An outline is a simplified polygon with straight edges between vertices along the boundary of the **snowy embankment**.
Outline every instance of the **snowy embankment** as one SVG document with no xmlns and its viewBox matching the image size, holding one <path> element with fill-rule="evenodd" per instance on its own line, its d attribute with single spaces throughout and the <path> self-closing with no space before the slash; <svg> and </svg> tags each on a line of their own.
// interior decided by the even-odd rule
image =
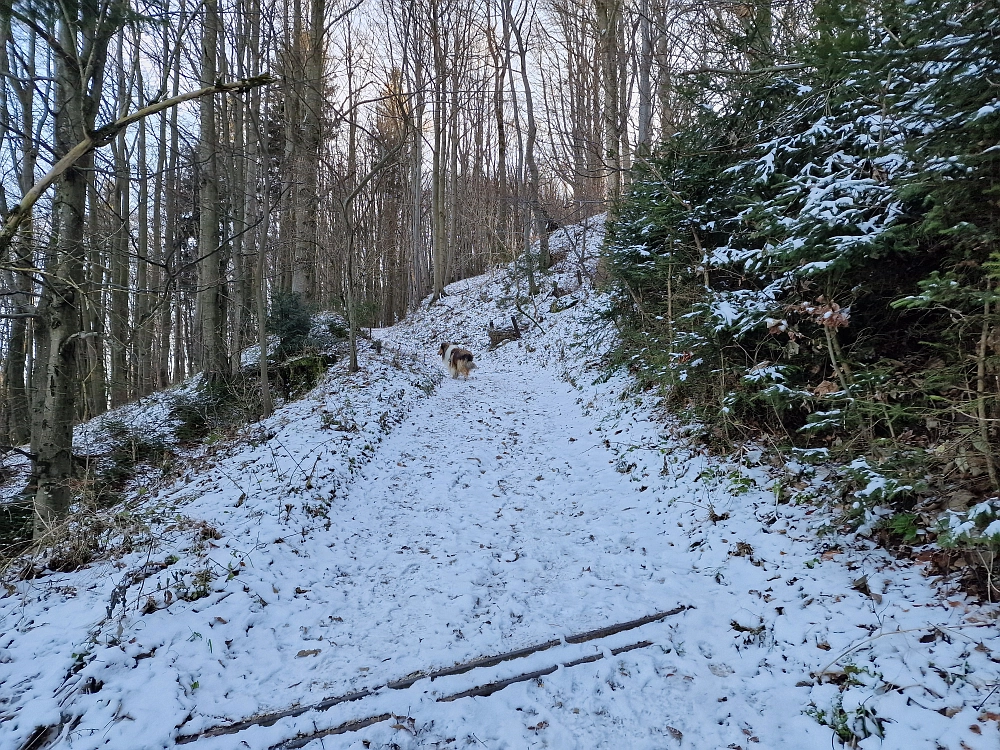
<svg viewBox="0 0 1000 750">
<path fill-rule="evenodd" d="M 919 569 L 870 547 L 816 534 L 828 519 L 810 505 L 776 505 L 775 483 L 807 479 L 750 451 L 729 465 L 704 456 L 657 419 L 653 400 L 630 390 L 624 374 L 597 385 L 592 367 L 611 333 L 593 318 L 603 299 L 577 282 L 577 270 L 592 271 L 593 233 L 559 267 L 560 313 L 539 302 L 523 338 L 487 353 L 486 323 L 509 321 L 507 272 L 453 284 L 441 306 L 425 307 L 404 323 L 375 333 L 383 352 L 364 346 L 361 373 L 349 376 L 338 366 L 303 400 L 287 404 L 235 444 L 201 457 L 183 477 L 148 494 L 163 518 L 154 545 L 86 569 L 9 584 L 0 604 L 0 747 L 17 749 L 38 734 L 38 748 L 373 748 L 820 748 L 838 744 L 829 725 L 867 738 L 856 746 L 926 750 L 998 747 L 1000 653 L 994 609 L 939 595 Z M 436 346 L 443 340 L 463 342 L 475 350 L 479 367 L 469 381 L 442 379 Z"/>
</svg>

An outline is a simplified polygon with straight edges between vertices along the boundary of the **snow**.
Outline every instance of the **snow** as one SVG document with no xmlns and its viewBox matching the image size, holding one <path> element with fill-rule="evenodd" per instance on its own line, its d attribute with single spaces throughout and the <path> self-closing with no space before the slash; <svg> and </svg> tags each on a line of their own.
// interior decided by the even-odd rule
<svg viewBox="0 0 1000 750">
<path fill-rule="evenodd" d="M 805 748 L 838 746 L 828 723 L 838 716 L 867 738 L 858 748 L 996 748 L 1000 654 L 995 608 L 941 593 L 919 568 L 860 541 L 816 535 L 831 519 L 816 506 L 779 504 L 780 485 L 813 477 L 811 465 L 772 466 L 756 448 L 727 462 L 704 454 L 623 372 L 606 377 L 599 364 L 615 334 L 600 316 L 608 299 L 590 287 L 601 224 L 568 229 L 553 236 L 553 249 L 571 250 L 552 277 L 577 305 L 552 314 L 550 297 L 513 306 L 521 283 L 506 269 L 454 284 L 440 305 L 426 305 L 394 328 L 372 331 L 383 352 L 363 341 L 360 372 L 352 375 L 337 364 L 306 398 L 289 403 L 230 443 L 192 456 L 187 468 L 144 501 L 156 516 L 152 545 L 77 571 L 10 583 L 0 603 L 0 747 L 20 748 L 37 727 L 56 726 L 49 748 L 173 748 L 179 736 L 196 748 L 650 748 Z M 445 339 L 471 347 L 479 366 L 468 381 L 446 378 L 435 351 Z M 504 324 L 516 313 L 525 337 L 487 352 L 486 323 Z M 543 644 L 529 655 L 430 679 L 429 673 L 472 660 Z M 535 672 L 546 672 L 484 696 L 442 701 L 463 691 Z M 580 640 L 572 635 L 671 611 L 664 617 L 616 633 Z M 286 715 L 222 735 L 211 731 L 274 711 Z M 356 731 L 331 732 L 350 721 L 373 720 Z"/>
</svg>

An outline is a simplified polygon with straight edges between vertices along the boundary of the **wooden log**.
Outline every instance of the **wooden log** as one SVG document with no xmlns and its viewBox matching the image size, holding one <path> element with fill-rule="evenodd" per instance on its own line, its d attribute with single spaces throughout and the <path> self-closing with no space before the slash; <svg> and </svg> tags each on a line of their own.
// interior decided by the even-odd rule
<svg viewBox="0 0 1000 750">
<path fill-rule="evenodd" d="M 438 698 L 436 702 L 451 702 L 463 698 L 477 696 L 483 697 L 488 696 L 508 686 L 550 674 L 556 671 L 560 665 L 553 665 L 548 667 L 472 688 L 455 694 Z M 597 653 L 564 663 L 560 666 L 567 668 L 598 661 L 604 658 L 604 653 Z M 611 650 L 612 655 L 616 656 L 622 653 L 653 645 L 652 641 L 642 641 L 638 643 Z"/>
</svg>

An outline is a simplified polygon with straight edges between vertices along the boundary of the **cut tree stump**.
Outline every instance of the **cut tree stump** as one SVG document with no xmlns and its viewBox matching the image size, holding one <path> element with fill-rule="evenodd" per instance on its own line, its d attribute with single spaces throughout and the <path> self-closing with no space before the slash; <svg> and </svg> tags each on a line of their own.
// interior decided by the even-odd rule
<svg viewBox="0 0 1000 750">
<path fill-rule="evenodd" d="M 490 341 L 489 349 L 492 350 L 496 348 L 506 341 L 520 339 L 522 335 L 515 316 L 511 316 L 512 327 L 508 328 L 496 328 L 492 320 L 489 323 L 487 331 Z"/>
</svg>

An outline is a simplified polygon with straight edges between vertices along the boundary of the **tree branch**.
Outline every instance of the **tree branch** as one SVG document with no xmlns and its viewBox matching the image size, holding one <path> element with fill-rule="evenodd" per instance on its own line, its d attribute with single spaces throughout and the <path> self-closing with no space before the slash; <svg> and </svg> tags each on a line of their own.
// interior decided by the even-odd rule
<svg viewBox="0 0 1000 750">
<path fill-rule="evenodd" d="M 0 459 L 9 453 L 15 453 L 32 460 L 36 459 L 34 454 L 19 447 L 7 445 L 0 445 Z"/>
<path fill-rule="evenodd" d="M 771 67 L 746 70 L 742 70 L 729 68 L 701 67 L 685 71 L 678 71 L 676 75 L 689 76 L 704 74 L 733 75 L 757 75 L 804 69 L 815 66 L 804 63 L 795 63 L 793 64 L 779 65 Z"/>
<path fill-rule="evenodd" d="M 227 83 L 217 82 L 213 85 L 179 95 L 147 106 L 98 129 L 75 146 L 50 169 L 24 196 L 18 205 L 11 210 L 0 232 L 0 254 L 8 248 L 19 227 L 44 192 L 79 160 L 92 151 L 111 143 L 119 132 L 142 119 L 191 100 L 220 93 L 241 92 L 272 83 L 275 79 L 269 74 L 259 76 Z"/>
</svg>

